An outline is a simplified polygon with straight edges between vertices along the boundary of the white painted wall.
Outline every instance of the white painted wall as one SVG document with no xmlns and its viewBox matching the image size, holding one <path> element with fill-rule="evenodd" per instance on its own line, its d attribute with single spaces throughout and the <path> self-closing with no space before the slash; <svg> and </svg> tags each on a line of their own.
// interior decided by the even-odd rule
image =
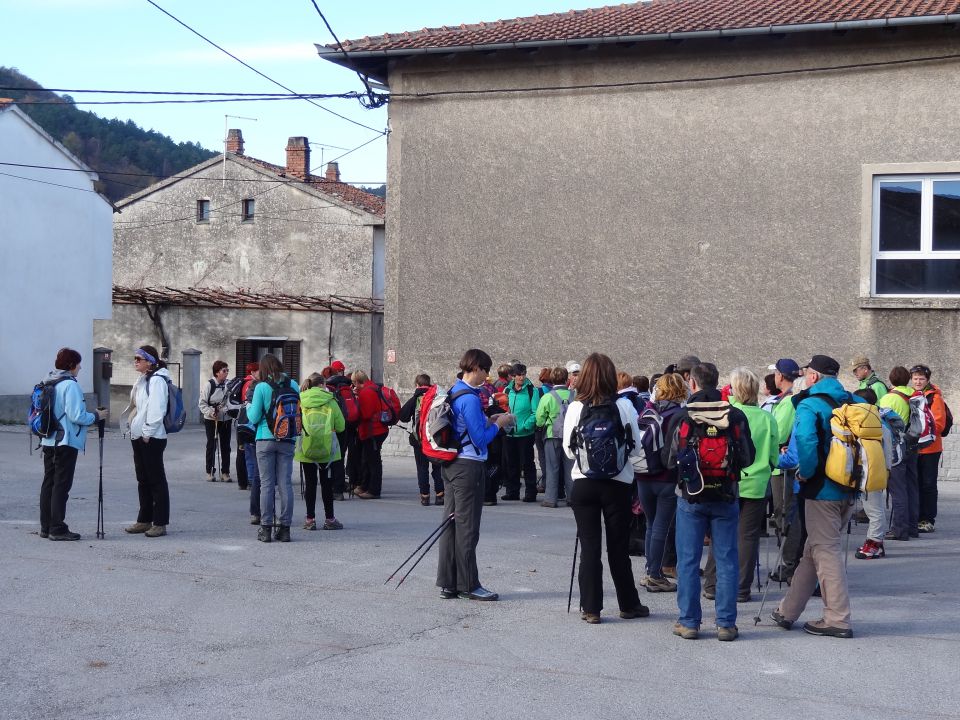
<svg viewBox="0 0 960 720">
<path fill-rule="evenodd" d="M 112 281 L 112 207 L 93 190 L 92 174 L 6 166 L 0 167 L 0 199 L 0 369 L 0 395 L 27 395 L 38 380 L 52 368 L 58 348 L 72 346 L 84 356 L 79 379 L 84 392 L 92 392 L 93 320 L 111 317 Z M 0 110 L 0 158 L 7 162 L 81 169 L 75 158 L 36 129 L 14 109 Z"/>
</svg>

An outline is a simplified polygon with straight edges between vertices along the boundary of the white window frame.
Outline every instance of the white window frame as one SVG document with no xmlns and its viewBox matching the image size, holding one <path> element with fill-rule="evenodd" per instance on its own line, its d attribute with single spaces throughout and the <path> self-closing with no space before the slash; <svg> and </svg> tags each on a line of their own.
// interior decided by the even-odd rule
<svg viewBox="0 0 960 720">
<path fill-rule="evenodd" d="M 960 181 L 960 172 L 948 173 L 872 175 L 872 186 L 870 296 L 881 298 L 913 298 L 918 297 L 941 298 L 960 298 L 960 292 L 949 294 L 937 293 L 877 294 L 877 260 L 951 260 L 960 259 L 960 250 L 948 251 L 935 251 L 932 246 L 933 238 L 933 182 L 938 181 Z M 880 188 L 882 183 L 921 183 L 920 249 L 913 251 L 879 251 L 880 220 Z"/>
</svg>

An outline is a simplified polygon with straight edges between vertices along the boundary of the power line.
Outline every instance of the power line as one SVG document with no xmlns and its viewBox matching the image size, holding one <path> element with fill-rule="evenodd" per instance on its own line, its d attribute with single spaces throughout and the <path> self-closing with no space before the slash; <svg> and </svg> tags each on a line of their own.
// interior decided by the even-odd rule
<svg viewBox="0 0 960 720">
<path fill-rule="evenodd" d="M 150 4 L 186 29 L 225 54 L 273 84 L 291 93 L 300 94 L 270 77 L 255 68 L 188 25 L 161 7 L 153 0 L 145 0 Z M 308 98 L 304 98 L 313 105 L 324 111 L 351 123 L 382 135 L 386 132 L 378 130 L 333 111 Z"/>
<path fill-rule="evenodd" d="M 245 102 L 283 101 L 318 98 L 323 99 L 353 99 L 362 100 L 365 96 L 355 92 L 338 94 L 315 94 L 295 96 L 271 97 L 230 97 L 179 99 L 145 100 L 38 100 L 15 101 L 21 105 L 84 105 L 88 106 L 129 105 L 199 104 Z M 333 112 L 326 108 L 322 109 Z M 368 126 L 360 125 L 365 128 Z"/>
<path fill-rule="evenodd" d="M 103 195 L 95 190 L 87 188 L 81 188 L 52 182 L 29 177 L 16 175 L 4 172 L 0 172 L 0 176 L 4 176 L 17 179 L 43 184 L 63 188 L 85 192 L 89 192 L 101 195 Z"/>
<path fill-rule="evenodd" d="M 208 91 L 184 91 L 150 90 L 87 89 L 53 88 L 39 87 L 35 88 L 18 86 L 0 86 L 0 90 L 4 91 L 15 90 L 21 90 L 34 92 L 100 94 L 149 95 L 174 95 L 207 96 L 265 97 L 293 98 L 298 99 L 305 97 L 318 98 L 344 97 L 353 94 L 358 94 L 354 90 L 346 93 L 326 94 L 307 93 L 309 94 L 287 93 L 214 92 Z"/>
</svg>

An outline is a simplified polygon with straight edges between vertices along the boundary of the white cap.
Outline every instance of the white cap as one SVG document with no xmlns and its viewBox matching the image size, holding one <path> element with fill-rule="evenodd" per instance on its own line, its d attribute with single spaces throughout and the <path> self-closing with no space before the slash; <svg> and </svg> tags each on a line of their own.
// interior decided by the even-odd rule
<svg viewBox="0 0 960 720">
<path fill-rule="evenodd" d="M 581 366 L 578 362 L 571 361 L 566 364 L 566 369 L 568 373 L 581 372 Z"/>
</svg>

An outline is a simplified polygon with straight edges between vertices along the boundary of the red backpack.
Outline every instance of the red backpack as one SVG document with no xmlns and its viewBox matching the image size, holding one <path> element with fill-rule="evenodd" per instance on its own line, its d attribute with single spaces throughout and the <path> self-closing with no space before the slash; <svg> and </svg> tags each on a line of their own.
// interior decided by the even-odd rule
<svg viewBox="0 0 960 720">
<path fill-rule="evenodd" d="M 449 464 L 456 459 L 463 446 L 462 438 L 456 432 L 456 419 L 452 409 L 452 403 L 456 398 L 475 391 L 464 389 L 451 395 L 445 390 L 441 390 L 438 385 L 432 385 L 426 392 L 421 399 L 417 423 L 417 433 L 420 439 L 420 445 L 423 455 L 433 461 L 443 464 Z"/>
<path fill-rule="evenodd" d="M 352 385 L 343 384 L 339 388 L 328 386 L 328 388 L 334 395 L 339 405 L 347 426 L 354 429 L 360 423 L 360 413 L 359 402 L 353 391 Z"/>
<path fill-rule="evenodd" d="M 376 385 L 376 389 L 381 403 L 381 411 L 378 419 L 384 426 L 394 426 L 399 420 L 399 416 L 401 408 L 399 398 L 394 389 L 384 385 Z"/>
</svg>

